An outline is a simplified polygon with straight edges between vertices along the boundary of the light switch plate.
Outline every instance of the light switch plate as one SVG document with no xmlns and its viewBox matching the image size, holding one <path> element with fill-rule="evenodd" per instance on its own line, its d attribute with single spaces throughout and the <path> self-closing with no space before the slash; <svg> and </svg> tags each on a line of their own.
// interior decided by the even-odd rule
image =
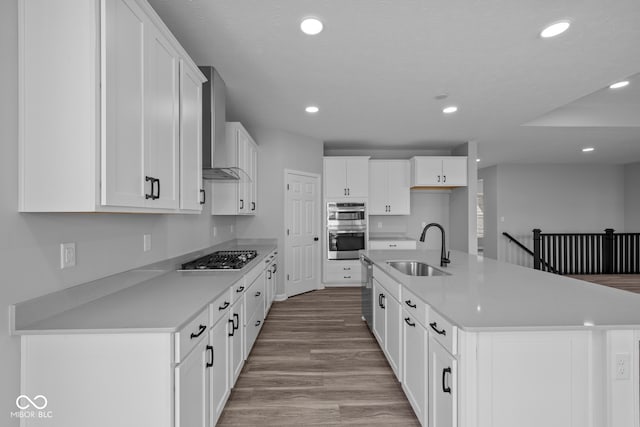
<svg viewBox="0 0 640 427">
<path fill-rule="evenodd" d="M 144 252 L 147 252 L 151 250 L 151 234 L 144 234 L 143 239 L 143 248 Z"/>
<path fill-rule="evenodd" d="M 60 268 L 63 269 L 74 267 L 76 264 L 76 246 L 74 242 L 69 243 L 61 243 L 60 248 Z"/>
</svg>

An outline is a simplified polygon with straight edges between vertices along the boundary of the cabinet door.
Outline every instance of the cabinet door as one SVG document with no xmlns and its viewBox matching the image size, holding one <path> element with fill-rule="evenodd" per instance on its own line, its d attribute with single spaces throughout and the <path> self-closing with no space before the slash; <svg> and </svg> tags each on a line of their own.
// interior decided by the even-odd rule
<svg viewBox="0 0 640 427">
<path fill-rule="evenodd" d="M 238 167 L 245 171 L 252 180 L 251 174 L 249 138 L 247 134 L 239 128 L 237 131 L 237 148 Z M 250 188 L 251 182 L 241 182 L 237 184 L 238 186 L 238 213 L 243 214 L 249 213 L 250 209 Z"/>
<path fill-rule="evenodd" d="M 386 325 L 386 314 L 385 310 L 387 302 L 385 301 L 386 297 L 385 292 L 378 282 L 374 278 L 374 322 L 373 320 L 374 326 L 373 330 L 374 334 L 378 340 L 381 348 L 385 349 Z"/>
<path fill-rule="evenodd" d="M 183 361 L 176 368 L 176 427 L 208 427 L 208 423 L 210 407 L 207 397 L 207 391 L 209 384 L 207 373 L 207 363 L 210 362 L 211 352 L 209 348 L 207 339 L 202 339 L 201 341 Z"/>
<path fill-rule="evenodd" d="M 221 319 L 213 328 L 210 333 L 210 343 L 213 361 L 213 366 L 209 367 L 210 386 L 211 418 L 211 425 L 215 425 L 223 409 L 230 391 L 229 376 L 229 369 L 228 332 L 230 324 L 225 319 Z"/>
<path fill-rule="evenodd" d="M 367 157 L 361 158 L 349 158 L 346 162 L 346 175 L 347 197 L 368 197 L 369 191 L 369 161 Z"/>
<path fill-rule="evenodd" d="M 105 2 L 102 30 L 102 60 L 101 111 L 102 116 L 101 201 L 102 205 L 115 206 L 145 207 L 145 189 L 149 187 L 145 182 L 144 98 L 145 50 L 144 34 L 149 27 L 144 14 L 133 0 L 117 0 Z"/>
<path fill-rule="evenodd" d="M 230 339 L 230 378 L 231 387 L 236 381 L 242 368 L 244 361 L 244 337 L 245 329 L 243 325 L 244 320 L 243 316 L 244 306 L 244 299 L 240 298 L 233 306 L 230 312 L 229 330 L 228 335 Z"/>
<path fill-rule="evenodd" d="M 385 348 L 388 361 L 394 372 L 399 380 L 401 379 L 401 339 L 402 335 L 401 316 L 401 307 L 399 302 L 392 298 L 388 298 L 385 302 L 386 319 L 385 342 Z"/>
<path fill-rule="evenodd" d="M 442 167 L 442 157 L 431 157 L 421 156 L 419 157 L 415 157 L 413 175 L 414 173 L 414 180 L 412 185 L 417 186 L 443 186 Z"/>
<path fill-rule="evenodd" d="M 427 331 L 418 323 L 414 317 L 403 310 L 402 310 L 403 344 L 402 385 L 406 395 L 418 418 L 423 426 L 427 425 L 427 363 L 428 338 Z"/>
<path fill-rule="evenodd" d="M 346 159 L 340 158 L 329 157 L 324 159 L 324 182 L 325 196 L 328 198 L 341 198 L 346 196 L 347 191 Z"/>
<path fill-rule="evenodd" d="M 201 211 L 204 200 L 201 193 L 203 189 L 202 176 L 202 84 L 194 70 L 182 63 L 180 69 L 180 193 L 180 209 L 188 210 Z"/>
<path fill-rule="evenodd" d="M 249 154 L 250 174 L 252 181 L 248 183 L 249 187 L 249 209 L 248 213 L 255 215 L 257 212 L 257 199 L 258 195 L 257 192 L 258 176 L 257 172 L 258 152 L 257 147 L 252 141 L 249 145 Z"/>
<path fill-rule="evenodd" d="M 179 85 L 179 57 L 170 44 L 158 31 L 150 29 L 147 33 L 146 55 L 147 59 L 145 74 L 145 113 L 146 131 L 145 140 L 146 175 L 156 179 L 154 194 L 160 198 L 154 199 L 147 199 L 147 206 L 155 208 L 177 209 L 179 205 Z"/>
<path fill-rule="evenodd" d="M 436 341 L 430 338 L 429 343 L 429 386 L 428 390 L 429 402 L 429 417 L 428 427 L 451 427 L 456 426 L 457 404 L 456 360 Z"/>
<path fill-rule="evenodd" d="M 369 215 L 389 215 L 389 203 L 387 167 L 388 163 L 385 161 L 373 160 L 369 162 L 369 188 L 370 186 L 368 211 Z"/>
<path fill-rule="evenodd" d="M 410 215 L 410 165 L 409 161 L 389 161 L 387 164 L 387 195 L 388 193 L 387 204 L 389 205 L 388 214 L 395 215 Z M 378 190 L 372 187 L 370 190 L 371 195 Z"/>
<path fill-rule="evenodd" d="M 467 157 L 464 157 L 451 157 L 443 158 L 443 184 L 447 186 L 467 186 Z"/>
</svg>

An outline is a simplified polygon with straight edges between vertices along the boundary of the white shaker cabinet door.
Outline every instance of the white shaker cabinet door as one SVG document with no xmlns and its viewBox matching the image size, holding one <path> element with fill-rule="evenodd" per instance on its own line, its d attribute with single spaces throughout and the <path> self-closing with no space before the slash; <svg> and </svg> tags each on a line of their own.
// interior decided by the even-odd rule
<svg viewBox="0 0 640 427">
<path fill-rule="evenodd" d="M 392 215 L 410 215 L 410 165 L 408 160 L 393 160 L 387 162 L 387 175 L 388 213 Z M 372 188 L 369 192 L 377 191 Z"/>
<path fill-rule="evenodd" d="M 210 333 L 210 339 L 212 364 L 209 368 L 210 382 L 210 398 L 212 423 L 214 426 L 223 410 L 225 404 L 230 392 L 229 371 L 228 331 L 230 330 L 231 324 L 227 322 L 226 318 L 222 318 L 218 322 L 212 329 Z"/>
<path fill-rule="evenodd" d="M 347 196 L 347 179 L 346 170 L 347 166 L 345 158 L 330 157 L 324 159 L 324 178 L 325 196 L 328 198 L 339 198 Z"/>
<path fill-rule="evenodd" d="M 448 186 L 467 186 L 467 157 L 444 157 L 442 163 L 443 185 Z"/>
<path fill-rule="evenodd" d="M 394 299 L 390 297 L 385 301 L 386 321 L 385 348 L 388 361 L 394 372 L 399 380 L 401 379 L 401 338 L 402 334 L 401 317 L 401 308 L 399 303 Z"/>
<path fill-rule="evenodd" d="M 429 427 L 452 427 L 457 425 L 456 421 L 457 411 L 457 368 L 455 358 L 448 353 L 438 342 L 430 337 L 429 346 L 429 370 L 428 377 L 429 385 L 428 389 L 429 409 L 428 408 Z"/>
<path fill-rule="evenodd" d="M 207 399 L 207 389 L 209 385 L 207 374 L 207 363 L 210 362 L 211 352 L 207 339 L 202 339 L 191 352 L 176 368 L 176 427 L 208 427 L 207 421 L 209 417 L 210 405 Z"/>
<path fill-rule="evenodd" d="M 180 209 L 200 211 L 205 200 L 202 178 L 202 85 L 199 78 L 192 69 L 183 63 L 180 70 L 180 90 L 181 94 L 180 125 Z"/>
<path fill-rule="evenodd" d="M 386 161 L 374 160 L 369 161 L 369 188 L 370 186 L 369 196 L 368 215 L 387 215 L 389 210 L 388 191 L 388 178 L 387 174 L 388 168 L 388 164 Z"/>
<path fill-rule="evenodd" d="M 384 290 L 374 278 L 373 286 L 374 292 L 374 310 L 373 314 L 374 318 L 374 326 L 373 330 L 374 334 L 378 340 L 381 348 L 385 349 L 386 325 L 386 315 L 385 311 L 386 305 L 386 295 Z"/>
<path fill-rule="evenodd" d="M 368 197 L 369 189 L 369 161 L 368 157 L 363 157 L 359 158 L 351 158 L 346 161 L 347 193 L 347 197 L 355 197 L 364 198 Z"/>
<path fill-rule="evenodd" d="M 417 321 L 414 316 L 410 315 L 404 310 L 402 312 L 403 341 L 402 387 L 416 415 L 423 426 L 427 425 L 428 419 L 427 414 L 428 410 L 427 399 L 427 367 L 428 333 Z"/>
<path fill-rule="evenodd" d="M 145 207 L 145 192 L 150 190 L 150 183 L 145 182 L 144 98 L 144 87 L 145 31 L 149 28 L 145 15 L 133 0 L 103 1 L 104 9 L 101 38 L 103 57 L 102 71 L 103 79 L 101 86 L 102 112 L 103 117 L 101 170 L 102 174 L 102 205 L 113 206 Z"/>
<path fill-rule="evenodd" d="M 146 46 L 147 64 L 145 88 L 146 144 L 146 175 L 156 179 L 154 193 L 157 198 L 147 199 L 147 207 L 156 208 L 175 209 L 179 208 L 179 58 L 177 53 L 158 31 L 150 28 L 147 32 L 148 41 Z"/>
</svg>

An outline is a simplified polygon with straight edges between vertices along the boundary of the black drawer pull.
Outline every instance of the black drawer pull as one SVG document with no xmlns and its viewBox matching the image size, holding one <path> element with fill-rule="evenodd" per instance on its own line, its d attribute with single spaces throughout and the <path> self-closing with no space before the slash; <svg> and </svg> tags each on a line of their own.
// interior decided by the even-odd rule
<svg viewBox="0 0 640 427">
<path fill-rule="evenodd" d="M 202 196 L 201 201 L 200 199 L 200 204 L 203 205 L 206 203 L 206 193 L 204 189 L 200 189 L 200 192 Z"/>
<path fill-rule="evenodd" d="M 234 325 L 234 321 L 231 319 L 229 319 L 228 322 L 231 323 L 231 330 L 228 334 L 228 336 L 233 337 L 234 335 L 235 328 Z"/>
<path fill-rule="evenodd" d="M 202 335 L 206 329 L 206 326 L 201 324 L 199 325 L 199 329 L 197 333 L 191 333 L 190 338 L 193 339 L 198 337 Z"/>
<path fill-rule="evenodd" d="M 256 327 L 260 326 L 261 322 L 260 320 L 257 320 L 255 324 Z"/>
<path fill-rule="evenodd" d="M 405 302 L 408 306 L 412 308 L 416 308 L 417 306 L 417 305 L 412 303 L 411 300 L 406 300 Z"/>
<path fill-rule="evenodd" d="M 437 328 L 437 323 L 435 322 L 429 324 L 432 329 L 437 333 L 440 335 L 445 335 L 446 337 L 446 331 L 445 329 L 439 330 Z"/>
<path fill-rule="evenodd" d="M 244 209 L 244 200 L 242 199 L 240 199 L 240 208 L 239 208 L 240 210 Z"/>
<path fill-rule="evenodd" d="M 347 276 L 343 276 L 344 279 L 351 279 L 351 276 L 349 275 Z"/>
<path fill-rule="evenodd" d="M 411 323 L 409 317 L 408 317 L 404 319 L 407 324 L 408 325 L 412 327 L 415 327 L 416 325 L 415 323 Z"/>
<path fill-rule="evenodd" d="M 235 320 L 234 323 L 234 327 L 233 325 L 234 330 L 240 329 L 239 328 L 239 315 L 238 313 L 234 313 L 233 316 Z"/>
<path fill-rule="evenodd" d="M 262 292 L 258 291 L 255 293 L 255 297 L 258 297 L 262 294 L 260 293 Z"/>
<path fill-rule="evenodd" d="M 448 368 L 444 368 L 442 372 L 442 386 L 443 392 L 451 394 L 451 388 L 446 386 L 446 377 L 447 373 L 450 374 L 451 374 L 451 369 L 449 366 Z"/>
<path fill-rule="evenodd" d="M 238 293 L 239 293 L 243 292 L 245 288 L 244 286 L 240 286 L 236 291 Z"/>
<path fill-rule="evenodd" d="M 210 357 L 209 360 L 206 364 L 206 368 L 213 367 L 214 363 L 214 350 L 213 346 L 209 345 L 207 345 L 206 348 L 209 353 Z"/>
<path fill-rule="evenodd" d="M 226 301 L 225 301 L 223 305 L 221 306 L 219 306 L 219 311 L 224 310 L 228 307 L 229 307 L 230 303 Z"/>
<path fill-rule="evenodd" d="M 147 182 L 151 181 L 151 185 L 150 194 L 145 194 L 145 199 L 153 199 L 154 195 L 153 196 L 154 184 L 154 178 L 153 178 L 149 176 L 145 176 L 145 182 Z"/>
</svg>

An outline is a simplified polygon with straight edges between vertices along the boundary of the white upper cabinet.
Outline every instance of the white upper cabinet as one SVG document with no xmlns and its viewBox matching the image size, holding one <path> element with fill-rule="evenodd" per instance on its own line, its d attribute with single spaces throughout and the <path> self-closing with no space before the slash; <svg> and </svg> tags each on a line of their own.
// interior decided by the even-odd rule
<svg viewBox="0 0 640 427">
<path fill-rule="evenodd" d="M 191 129 L 181 129 L 181 108 L 196 107 L 193 98 L 182 103 L 180 87 L 181 63 L 184 72 L 190 72 L 194 91 L 206 80 L 157 15 L 145 0 L 61 0 L 54 2 L 43 0 L 21 0 L 19 17 L 20 67 L 19 210 L 27 212 L 155 212 L 178 213 L 199 210 L 187 199 L 200 196 L 201 182 L 193 177 L 186 178 L 191 182 L 181 182 L 181 170 L 188 166 L 199 175 L 202 161 L 194 149 L 200 150 L 200 131 L 193 132 L 194 120 L 183 123 Z M 181 148 L 188 158 L 181 165 Z M 186 96 L 201 96 L 187 89 Z M 192 111 L 187 116 L 202 115 Z M 41 70 L 47 70 L 45 79 Z M 182 198 L 181 191 L 189 193 Z"/>
<path fill-rule="evenodd" d="M 326 198 L 367 198 L 369 195 L 369 156 L 357 156 L 355 157 L 345 156 L 343 157 L 324 157 L 324 185 Z"/>
<path fill-rule="evenodd" d="M 410 215 L 410 162 L 407 160 L 370 160 L 369 165 L 369 215 Z"/>
<path fill-rule="evenodd" d="M 411 159 L 411 187 L 454 187 L 467 186 L 467 156 L 440 157 L 432 156 L 416 156 Z"/>
<path fill-rule="evenodd" d="M 247 176 L 238 181 L 221 181 L 213 183 L 212 188 L 214 199 L 212 203 L 212 215 L 256 215 L 258 206 L 257 198 L 258 194 L 257 172 L 258 152 L 257 144 L 240 122 L 227 122 L 225 144 L 226 156 L 225 165 L 229 167 L 237 167 L 243 170 Z"/>
<path fill-rule="evenodd" d="M 202 181 L 202 84 L 194 70 L 181 64 L 180 75 L 180 91 L 181 95 L 180 120 L 180 208 L 184 210 L 201 211 L 206 197 Z"/>
</svg>

